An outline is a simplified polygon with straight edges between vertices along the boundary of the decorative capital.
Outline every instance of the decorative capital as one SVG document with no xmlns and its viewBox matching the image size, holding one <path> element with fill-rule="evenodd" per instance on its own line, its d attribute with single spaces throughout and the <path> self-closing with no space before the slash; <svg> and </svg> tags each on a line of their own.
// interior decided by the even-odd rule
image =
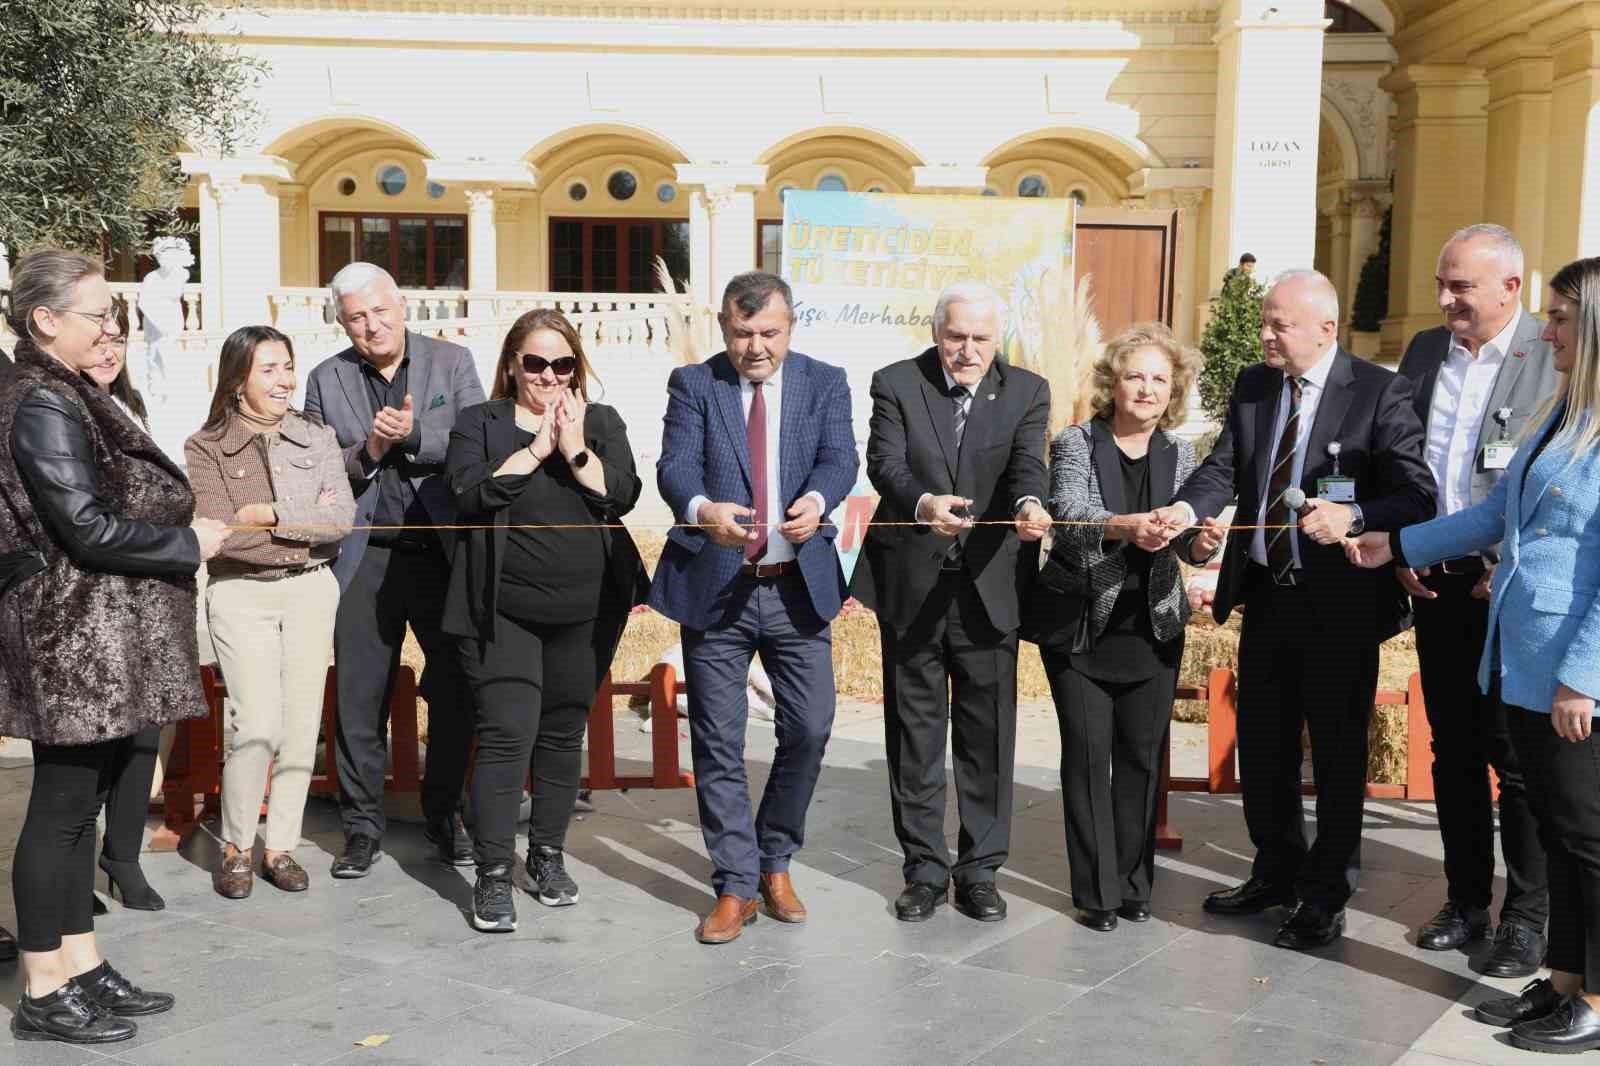
<svg viewBox="0 0 1600 1066">
<path fill-rule="evenodd" d="M 242 188 L 242 182 L 234 179 L 213 179 L 207 183 L 208 193 L 219 208 L 225 207 L 229 201 L 235 199 Z"/>
<path fill-rule="evenodd" d="M 470 212 L 476 214 L 482 212 L 492 212 L 494 206 L 493 202 L 495 191 L 492 187 L 475 187 L 462 190 L 467 200 Z"/>
<path fill-rule="evenodd" d="M 1175 189 L 1172 193 L 1177 207 L 1185 213 L 1192 214 L 1198 211 L 1203 204 L 1205 196 L 1205 189 Z"/>
<path fill-rule="evenodd" d="M 704 195 L 708 214 L 713 217 L 717 216 L 721 211 L 730 206 L 738 190 L 736 186 L 724 184 L 712 184 L 704 186 Z"/>
</svg>

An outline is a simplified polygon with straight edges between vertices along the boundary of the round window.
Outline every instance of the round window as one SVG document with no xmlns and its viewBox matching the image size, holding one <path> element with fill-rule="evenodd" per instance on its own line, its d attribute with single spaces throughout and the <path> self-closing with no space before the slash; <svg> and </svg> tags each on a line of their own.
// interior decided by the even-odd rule
<svg viewBox="0 0 1600 1066">
<path fill-rule="evenodd" d="M 343 177 L 337 183 L 337 190 L 341 196 L 352 196 L 355 192 L 357 188 L 357 181 L 352 177 Z"/>
<path fill-rule="evenodd" d="M 787 195 L 796 187 L 791 185 L 785 185 L 779 189 L 778 196 L 779 194 L 780 203 L 786 201 Z"/>
<path fill-rule="evenodd" d="M 871 185 L 866 191 L 870 193 L 874 193 L 881 194 L 885 192 L 885 189 L 880 185 Z"/>
<path fill-rule="evenodd" d="M 658 201 L 662 203 L 669 203 L 674 202 L 678 194 L 678 191 L 675 185 L 670 182 L 663 182 L 657 186 L 656 194 Z"/>
<path fill-rule="evenodd" d="M 380 170 L 378 177 L 378 183 L 381 190 L 387 195 L 396 196 L 400 194 L 406 189 L 408 182 L 406 171 L 398 165 L 387 165 Z"/>
<path fill-rule="evenodd" d="M 1074 189 L 1069 194 L 1069 198 L 1074 201 L 1076 205 L 1081 206 L 1085 205 L 1087 200 L 1086 193 L 1081 189 Z"/>
<path fill-rule="evenodd" d="M 569 198 L 575 202 L 580 202 L 586 199 L 588 192 L 587 186 L 581 182 L 573 182 L 569 187 L 568 192 Z"/>
<path fill-rule="evenodd" d="M 985 187 L 982 193 L 983 196 L 988 197 L 999 197 L 999 191 L 991 187 Z"/>
<path fill-rule="evenodd" d="M 1018 185 L 1017 196 L 1028 198 L 1043 198 L 1049 195 L 1048 185 L 1043 177 L 1036 175 L 1029 175 L 1022 178 Z"/>
<path fill-rule="evenodd" d="M 631 199 L 637 191 L 638 185 L 637 179 L 631 172 L 620 170 L 611 175 L 607 180 L 607 189 L 612 198 L 622 202 Z"/>
<path fill-rule="evenodd" d="M 433 199 L 440 199 L 446 194 L 446 187 L 440 183 L 429 181 L 426 187 L 427 195 Z"/>
<path fill-rule="evenodd" d="M 828 174 L 819 179 L 816 186 L 819 191 L 836 192 L 847 191 L 847 184 L 844 178 L 835 174 Z"/>
</svg>

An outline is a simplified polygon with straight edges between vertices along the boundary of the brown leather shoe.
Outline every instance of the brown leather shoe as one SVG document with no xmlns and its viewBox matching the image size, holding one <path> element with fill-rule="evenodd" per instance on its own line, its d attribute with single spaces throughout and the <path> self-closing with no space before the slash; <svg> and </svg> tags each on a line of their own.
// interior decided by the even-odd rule
<svg viewBox="0 0 1600 1066">
<path fill-rule="evenodd" d="M 262 878 L 284 892 L 303 892 L 309 887 L 309 877 L 305 870 L 289 854 L 281 854 L 269 862 L 264 858 L 261 868 Z"/>
<path fill-rule="evenodd" d="M 760 895 L 768 915 L 781 922 L 793 924 L 805 923 L 809 913 L 794 891 L 789 873 L 785 872 L 761 873 L 759 881 Z"/>
<path fill-rule="evenodd" d="M 253 886 L 252 857 L 249 851 L 240 851 L 225 858 L 213 874 L 213 885 L 216 892 L 225 898 L 239 900 L 247 898 L 251 893 Z"/>
<path fill-rule="evenodd" d="M 696 930 L 696 938 L 703 944 L 720 944 L 729 942 L 739 937 L 744 927 L 755 923 L 759 900 L 742 898 L 729 894 L 718 897 L 717 905 Z"/>
</svg>

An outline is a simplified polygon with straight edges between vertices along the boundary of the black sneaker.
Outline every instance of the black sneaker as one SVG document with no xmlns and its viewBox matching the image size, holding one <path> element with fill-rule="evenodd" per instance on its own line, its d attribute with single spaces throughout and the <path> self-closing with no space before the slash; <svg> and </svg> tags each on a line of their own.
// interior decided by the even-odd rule
<svg viewBox="0 0 1600 1066">
<path fill-rule="evenodd" d="M 501 862 L 480 869 L 474 889 L 472 922 L 475 928 L 485 932 L 511 932 L 517 929 L 517 919 L 513 896 L 513 884 L 510 864 Z"/>
<path fill-rule="evenodd" d="M 563 851 L 549 846 L 530 847 L 526 868 L 531 883 L 530 891 L 541 904 L 552 907 L 569 906 L 577 903 L 579 899 L 579 888 L 565 869 Z"/>
<path fill-rule="evenodd" d="M 23 994 L 11 1022 L 11 1032 L 16 1041 L 55 1041 L 80 1044 L 105 1044 L 130 1039 L 137 1034 L 136 1024 L 97 1007 L 75 981 L 69 980 L 59 989 L 43 997 L 32 999 Z"/>
</svg>

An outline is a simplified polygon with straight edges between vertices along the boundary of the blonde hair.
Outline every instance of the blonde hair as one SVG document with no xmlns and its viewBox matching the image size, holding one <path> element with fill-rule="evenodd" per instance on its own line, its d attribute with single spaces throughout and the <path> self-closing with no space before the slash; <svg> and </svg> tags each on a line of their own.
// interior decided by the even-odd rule
<svg viewBox="0 0 1600 1066">
<path fill-rule="evenodd" d="M 37 342 L 33 329 L 34 312 L 41 307 L 60 315 L 74 299 L 77 284 L 85 279 L 104 275 L 104 265 L 97 258 L 73 251 L 45 247 L 28 252 L 19 259 L 13 272 L 7 318 L 12 331 L 22 338 Z"/>
<path fill-rule="evenodd" d="M 1576 304 L 1575 348 L 1571 370 L 1562 375 L 1561 384 L 1535 417 L 1526 424 L 1525 436 L 1532 437 L 1554 410 L 1565 407 L 1554 438 L 1568 446 L 1575 457 L 1596 447 L 1600 442 L 1600 256 L 1570 262 L 1553 276 L 1548 284 L 1555 293 Z"/>
<path fill-rule="evenodd" d="M 1183 345 L 1169 327 L 1159 322 L 1145 322 L 1131 326 L 1110 340 L 1091 370 L 1091 407 L 1096 415 L 1109 419 L 1114 415 L 1115 406 L 1114 395 L 1116 386 L 1130 358 L 1139 350 L 1149 347 L 1156 348 L 1166 357 L 1172 369 L 1170 402 L 1159 423 L 1159 428 L 1169 431 L 1185 421 L 1190 390 L 1203 362 L 1203 357 L 1196 349 Z"/>
</svg>

